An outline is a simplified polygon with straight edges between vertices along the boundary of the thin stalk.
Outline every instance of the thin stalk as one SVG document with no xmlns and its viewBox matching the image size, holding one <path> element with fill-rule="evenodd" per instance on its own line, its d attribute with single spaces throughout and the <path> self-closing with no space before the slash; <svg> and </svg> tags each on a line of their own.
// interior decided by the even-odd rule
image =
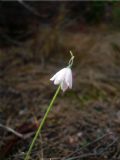
<svg viewBox="0 0 120 160">
<path fill-rule="evenodd" d="M 46 118 L 47 118 L 50 111 L 57 96 L 59 92 L 61 87 L 59 86 L 54 95 L 50 103 L 44 116 L 42 120 L 36 133 L 32 141 L 32 143 L 31 143 L 27 153 L 24 160 L 28 160 L 30 158 L 30 154 L 34 145 L 35 142 L 39 134 L 40 133 L 43 126 L 45 122 Z"/>
</svg>

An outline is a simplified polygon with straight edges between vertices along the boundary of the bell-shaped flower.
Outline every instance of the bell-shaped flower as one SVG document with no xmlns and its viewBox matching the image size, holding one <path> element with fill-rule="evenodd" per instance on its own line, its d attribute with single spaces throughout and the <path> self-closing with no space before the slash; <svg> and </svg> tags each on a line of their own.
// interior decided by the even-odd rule
<svg viewBox="0 0 120 160">
<path fill-rule="evenodd" d="M 70 67 L 65 67 L 67 68 L 64 68 L 57 72 L 50 80 L 55 82 L 53 83 L 56 85 L 60 84 L 61 88 L 63 91 L 64 93 L 69 87 L 71 90 L 72 86 L 72 72 Z"/>
</svg>

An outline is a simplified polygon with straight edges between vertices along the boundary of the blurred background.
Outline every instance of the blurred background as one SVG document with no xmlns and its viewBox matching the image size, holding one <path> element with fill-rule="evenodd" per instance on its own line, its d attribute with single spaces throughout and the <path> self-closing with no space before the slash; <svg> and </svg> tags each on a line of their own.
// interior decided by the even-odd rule
<svg viewBox="0 0 120 160">
<path fill-rule="evenodd" d="M 32 151 L 31 158 L 36 160 L 40 159 L 73 160 L 101 160 L 120 159 L 120 70 L 120 2 L 118 1 L 40 1 L 27 1 L 20 0 L 16 1 L 0 1 L 0 160 L 23 160 L 26 152 L 36 130 L 56 89 L 56 87 L 49 80 L 57 71 L 66 66 L 70 58 L 70 49 L 75 56 L 73 68 L 73 89 L 64 93 L 61 92 L 55 103 L 53 108 L 39 137 Z"/>
</svg>

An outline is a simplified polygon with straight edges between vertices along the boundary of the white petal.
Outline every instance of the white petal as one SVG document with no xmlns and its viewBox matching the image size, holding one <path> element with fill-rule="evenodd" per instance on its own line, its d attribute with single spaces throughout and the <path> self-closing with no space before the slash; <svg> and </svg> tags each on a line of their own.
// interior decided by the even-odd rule
<svg viewBox="0 0 120 160">
<path fill-rule="evenodd" d="M 56 85 L 60 84 L 61 80 L 59 75 L 57 76 L 56 77 L 54 81 L 55 86 Z"/>
<path fill-rule="evenodd" d="M 70 89 L 72 88 L 72 72 L 70 68 L 68 68 L 66 72 L 65 79 L 65 81 Z"/>
<path fill-rule="evenodd" d="M 67 90 L 68 86 L 65 82 L 64 80 L 61 84 L 61 88 L 63 91 L 64 92 Z"/>
<path fill-rule="evenodd" d="M 58 84 L 62 81 L 63 81 L 65 73 L 65 69 L 67 68 L 64 68 L 62 69 L 55 74 L 50 80 L 55 82 L 54 83 L 54 84 Z"/>
<path fill-rule="evenodd" d="M 66 68 L 61 69 L 58 73 L 57 71 L 56 75 L 64 76 L 65 72 L 66 72 Z"/>
<path fill-rule="evenodd" d="M 49 80 L 54 81 L 55 80 L 56 74 Z"/>
<path fill-rule="evenodd" d="M 61 86 L 61 88 L 63 91 L 64 92 L 69 88 L 67 87 L 72 88 L 72 73 L 71 69 L 67 67 L 68 68 L 64 68 L 57 72 L 50 80 L 55 82 L 53 83 L 56 85 L 60 84 Z"/>
<path fill-rule="evenodd" d="M 62 83 L 64 80 L 65 74 L 65 70 L 66 69 L 62 70 L 59 72 L 58 73 L 55 78 L 54 84 L 56 85 Z"/>
</svg>

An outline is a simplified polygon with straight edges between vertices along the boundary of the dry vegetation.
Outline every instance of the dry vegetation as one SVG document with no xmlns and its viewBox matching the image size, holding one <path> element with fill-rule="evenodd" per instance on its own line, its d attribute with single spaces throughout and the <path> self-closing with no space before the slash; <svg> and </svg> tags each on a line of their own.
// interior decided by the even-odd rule
<svg viewBox="0 0 120 160">
<path fill-rule="evenodd" d="M 37 141 L 35 146 L 32 152 L 31 159 L 45 159 L 72 160 L 89 160 L 120 159 L 120 126 L 119 128 L 120 122 L 120 33 L 116 31 L 112 32 L 107 29 L 89 29 L 82 33 L 78 31 L 70 30 L 59 31 L 58 27 L 52 28 L 40 28 L 36 35 L 24 42 L 22 46 L 17 47 L 13 46 L 0 49 L 1 77 L 1 85 L 0 90 L 1 94 L 0 109 L 0 123 L 17 131 L 17 133 L 21 133 L 21 137 L 17 136 L 13 133 L 4 127 L 0 129 L 0 152 L 1 160 L 23 160 L 24 154 L 27 150 L 39 122 L 43 116 L 52 96 L 53 96 L 56 87 L 49 83 L 49 78 L 59 69 L 65 66 L 69 58 L 69 50 L 72 49 L 75 54 L 75 60 L 73 70 L 73 90 L 64 94 L 61 93 L 55 104 L 40 136 Z"/>
</svg>

